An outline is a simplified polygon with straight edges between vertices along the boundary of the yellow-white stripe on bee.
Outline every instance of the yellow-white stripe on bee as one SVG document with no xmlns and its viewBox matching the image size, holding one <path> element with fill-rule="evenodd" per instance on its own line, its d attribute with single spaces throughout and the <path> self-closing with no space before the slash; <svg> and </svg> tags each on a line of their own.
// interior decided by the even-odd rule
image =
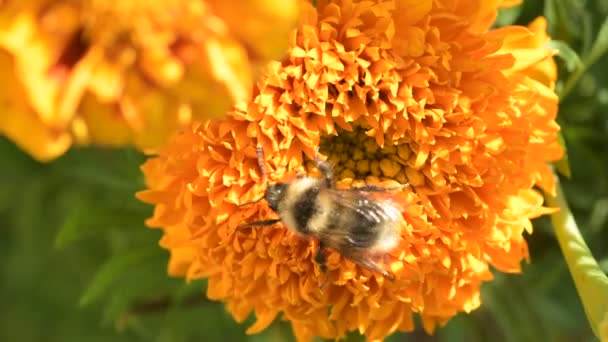
<svg viewBox="0 0 608 342">
<path fill-rule="evenodd" d="M 286 193 L 279 205 L 277 214 L 280 216 L 284 224 L 291 230 L 297 232 L 297 223 L 294 214 L 295 214 L 294 207 L 295 203 L 300 200 L 302 195 L 311 188 L 317 186 L 322 182 L 320 179 L 309 177 L 306 177 L 298 179 L 289 184 L 289 185 L 286 189 Z"/>
<path fill-rule="evenodd" d="M 388 202 L 382 204 L 383 210 L 386 215 L 383 221 L 375 227 L 378 233 L 375 243 L 371 246 L 370 251 L 373 252 L 386 252 L 391 250 L 397 246 L 400 238 L 400 230 L 403 219 L 401 212 L 395 206 Z"/>
<path fill-rule="evenodd" d="M 315 204 L 316 209 L 313 215 L 310 219 L 308 223 L 308 228 L 313 234 L 317 235 L 326 229 L 328 225 L 329 216 L 334 209 L 335 204 L 330 197 L 326 193 L 320 192 L 316 199 Z"/>
</svg>

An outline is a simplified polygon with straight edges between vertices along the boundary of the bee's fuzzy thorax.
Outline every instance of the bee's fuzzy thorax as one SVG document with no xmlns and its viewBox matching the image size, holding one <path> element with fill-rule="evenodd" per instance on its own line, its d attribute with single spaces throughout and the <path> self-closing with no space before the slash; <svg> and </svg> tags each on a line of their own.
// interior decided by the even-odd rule
<svg viewBox="0 0 608 342">
<path fill-rule="evenodd" d="M 302 234 L 308 234 L 308 222 L 315 213 L 316 207 L 316 198 L 322 184 L 320 179 L 309 177 L 303 177 L 295 180 L 286 187 L 285 194 L 276 211 L 288 228 Z"/>
</svg>

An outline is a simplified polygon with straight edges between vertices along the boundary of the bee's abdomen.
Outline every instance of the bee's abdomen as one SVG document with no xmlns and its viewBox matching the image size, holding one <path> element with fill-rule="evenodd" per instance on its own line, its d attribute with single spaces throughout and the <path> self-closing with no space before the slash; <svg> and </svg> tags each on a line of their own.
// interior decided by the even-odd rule
<svg viewBox="0 0 608 342">
<path fill-rule="evenodd" d="M 348 238 L 346 242 L 360 248 L 368 248 L 372 246 L 375 242 L 378 234 L 379 226 L 383 224 L 383 223 L 360 214 L 354 213 L 354 219 L 352 220 Z"/>
<path fill-rule="evenodd" d="M 362 199 L 355 208 L 341 208 L 344 212 L 335 211 L 338 215 L 333 225 L 334 229 L 340 230 L 344 231 L 343 237 L 339 243 L 338 249 L 358 249 L 372 251 L 383 251 L 387 249 L 391 249 L 397 242 L 399 235 L 399 226 L 394 213 L 389 212 L 388 208 L 384 208 L 382 204 L 370 200 Z"/>
</svg>

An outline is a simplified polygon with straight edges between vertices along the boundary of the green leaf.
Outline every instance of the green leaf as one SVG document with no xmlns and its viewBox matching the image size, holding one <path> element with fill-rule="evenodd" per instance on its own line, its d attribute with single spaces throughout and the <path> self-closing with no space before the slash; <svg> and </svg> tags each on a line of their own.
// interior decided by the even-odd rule
<svg viewBox="0 0 608 342">
<path fill-rule="evenodd" d="M 438 330 L 438 334 L 442 342 L 454 342 L 472 340 L 481 340 L 481 337 L 479 333 L 479 329 L 475 326 L 475 319 L 470 315 L 460 314 L 450 320 L 446 326 Z M 397 340 L 393 341 L 397 342 Z"/>
<path fill-rule="evenodd" d="M 581 23 L 583 23 L 585 18 L 585 8 L 580 5 L 577 1 L 549 0 L 544 2 L 544 15 L 547 19 L 548 29 L 552 36 L 559 36 L 568 41 L 576 40 L 582 35 L 586 33 L 584 30 L 581 30 Z"/>
<path fill-rule="evenodd" d="M 144 222 L 146 218 L 150 216 L 150 209 L 135 199 L 130 197 L 125 198 L 119 194 L 114 195 L 116 190 L 104 193 L 94 187 L 75 186 L 71 191 L 63 191 L 57 200 L 63 204 L 60 209 L 64 213 L 63 220 L 55 237 L 55 248 L 61 249 L 75 242 L 94 235 L 107 236 L 107 232 L 113 230 L 146 232 Z"/>
<path fill-rule="evenodd" d="M 555 32 L 557 31 L 556 27 L 559 22 L 559 13 L 557 9 L 557 5 L 555 1 L 545 1 L 544 4 L 543 14 L 544 16 L 547 20 L 548 31 L 551 32 Z"/>
<path fill-rule="evenodd" d="M 102 322 L 105 324 L 114 324 L 118 330 L 124 330 L 124 326 L 128 317 L 121 317 L 122 314 L 127 311 L 130 304 L 129 298 L 119 295 L 114 295 L 109 297 L 104 306 L 102 317 L 103 317 Z"/>
<path fill-rule="evenodd" d="M 594 43 L 589 54 L 585 60 L 587 68 L 593 64 L 597 60 L 605 54 L 608 50 L 608 17 L 603 22 L 597 35 Z"/>
<path fill-rule="evenodd" d="M 549 47 L 553 50 L 557 50 L 557 56 L 561 58 L 565 63 L 567 70 L 571 72 L 583 66 L 583 63 L 580 58 L 578 54 L 565 42 L 556 40 L 549 41 Z"/>
<path fill-rule="evenodd" d="M 608 257 L 599 261 L 600 268 L 606 273 L 608 273 Z"/>
<path fill-rule="evenodd" d="M 352 332 L 348 332 L 345 337 L 342 338 L 343 341 L 348 342 L 360 342 L 365 341 L 364 337 L 357 331 L 350 331 Z"/>
<path fill-rule="evenodd" d="M 567 327 L 570 329 L 575 329 L 577 323 L 575 319 L 572 318 L 573 314 L 569 309 L 569 308 L 560 303 L 558 298 L 551 297 L 543 293 L 531 293 L 529 297 L 528 307 L 534 308 L 535 311 L 542 313 L 544 319 L 541 321 L 545 324 L 545 329 L 550 330 L 552 326 L 558 324 L 562 327 Z"/>
<path fill-rule="evenodd" d="M 552 252 L 547 257 L 535 260 L 531 266 L 524 269 L 524 274 L 530 287 L 530 290 L 539 293 L 545 293 L 558 286 L 562 282 L 564 277 L 568 272 L 566 265 L 562 264 L 555 265 L 554 259 L 562 256 L 556 252 Z"/>
<path fill-rule="evenodd" d="M 564 155 L 563 156 L 560 160 L 553 163 L 558 172 L 568 178 L 571 178 L 571 171 L 569 163 L 568 152 L 567 148 L 566 143 L 562 134 L 562 132 L 561 131 L 558 135 L 558 140 L 564 151 Z"/>
<path fill-rule="evenodd" d="M 589 222 L 589 230 L 598 233 L 601 231 L 605 224 L 608 220 L 608 197 L 604 197 L 597 200 L 593 206 L 590 217 Z"/>
<path fill-rule="evenodd" d="M 143 187 L 143 183 L 139 166 L 144 159 L 142 154 L 130 150 L 114 149 L 88 148 L 77 148 L 71 150 L 65 155 L 53 162 L 51 165 L 56 172 L 63 175 L 82 182 L 88 185 L 95 185 L 104 187 L 114 191 L 118 190 L 126 192 L 133 192 Z"/>
<path fill-rule="evenodd" d="M 56 249 L 62 249 L 70 243 L 78 240 L 83 237 L 86 233 L 88 231 L 82 221 L 84 212 L 82 206 L 77 206 L 72 212 L 68 214 L 67 218 L 63 221 L 55 238 L 54 245 Z"/>
<path fill-rule="evenodd" d="M 505 8 L 500 9 L 494 25 L 496 27 L 502 27 L 514 24 L 519 17 L 522 11 L 522 5 L 513 7 Z"/>
<path fill-rule="evenodd" d="M 513 341 L 517 339 L 517 331 L 513 329 L 512 320 L 510 317 L 511 313 L 507 306 L 502 303 L 497 289 L 498 285 L 494 284 L 489 284 L 482 288 L 482 295 L 484 306 L 491 314 L 498 329 L 497 334 L 504 334 L 504 340 Z"/>
<path fill-rule="evenodd" d="M 508 285 L 500 289 L 501 302 L 509 312 L 510 324 L 513 328 L 517 330 L 516 339 L 518 341 L 538 341 L 542 340 L 544 331 L 540 330 L 541 327 L 538 324 L 538 317 L 535 311 L 522 304 L 529 303 L 528 293 L 523 290 L 520 286 L 508 286 L 517 284 L 517 281 L 507 281 Z"/>
<path fill-rule="evenodd" d="M 155 245 L 151 245 L 134 250 L 122 255 L 115 256 L 106 262 L 98 271 L 80 299 L 80 305 L 84 306 L 88 305 L 98 299 L 115 283 L 124 275 L 146 261 L 161 253 L 161 249 Z"/>
<path fill-rule="evenodd" d="M 570 92 L 589 68 L 601 57 L 608 51 L 608 18 L 605 18 L 601 26 L 595 41 L 589 53 L 582 58 L 583 63 L 579 68 L 575 69 L 573 73 L 569 76 L 560 92 L 560 101 L 567 97 Z"/>
</svg>

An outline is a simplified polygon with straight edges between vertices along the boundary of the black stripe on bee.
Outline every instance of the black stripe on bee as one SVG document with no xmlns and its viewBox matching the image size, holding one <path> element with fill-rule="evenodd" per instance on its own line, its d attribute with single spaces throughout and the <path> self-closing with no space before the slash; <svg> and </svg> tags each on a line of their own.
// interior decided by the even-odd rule
<svg viewBox="0 0 608 342">
<path fill-rule="evenodd" d="M 317 199 L 320 188 L 317 186 L 312 186 L 303 192 L 296 202 L 293 205 L 294 219 L 297 227 L 294 227 L 300 232 L 305 234 L 310 232 L 308 225 L 309 221 L 313 218 L 317 211 Z"/>
</svg>

